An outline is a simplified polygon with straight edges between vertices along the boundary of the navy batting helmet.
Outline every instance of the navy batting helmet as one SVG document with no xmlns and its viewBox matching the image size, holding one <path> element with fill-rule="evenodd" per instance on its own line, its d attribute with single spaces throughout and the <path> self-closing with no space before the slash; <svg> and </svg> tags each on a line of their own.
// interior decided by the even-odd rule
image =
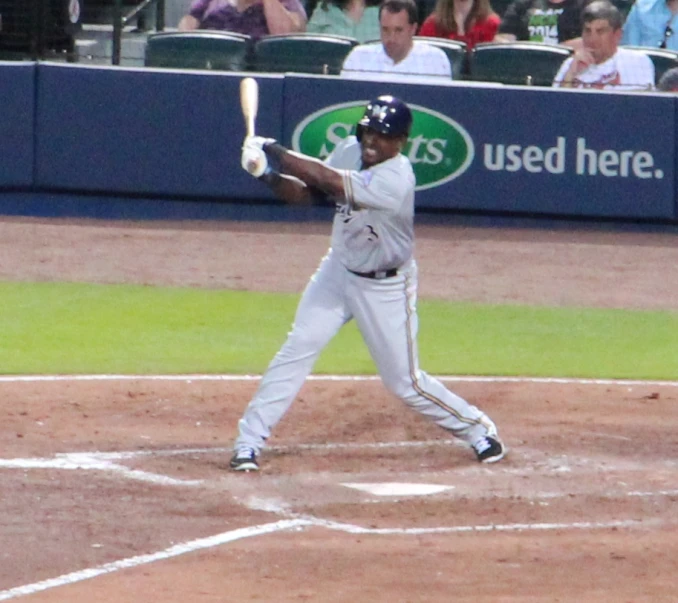
<svg viewBox="0 0 678 603">
<path fill-rule="evenodd" d="M 413 120 L 411 111 L 405 103 L 399 99 L 390 95 L 382 95 L 368 103 L 363 116 L 358 123 L 356 129 L 356 136 L 359 141 L 361 140 L 363 128 L 369 128 L 383 134 L 395 136 L 405 135 L 409 135 L 410 130 Z"/>
</svg>

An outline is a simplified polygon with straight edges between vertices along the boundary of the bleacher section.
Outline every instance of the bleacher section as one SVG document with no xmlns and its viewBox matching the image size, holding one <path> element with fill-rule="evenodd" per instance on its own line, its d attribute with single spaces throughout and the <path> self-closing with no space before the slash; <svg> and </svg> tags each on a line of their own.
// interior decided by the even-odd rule
<svg viewBox="0 0 678 603">
<path fill-rule="evenodd" d="M 206 31 L 160 33 L 148 35 L 144 66 L 230 71 L 317 73 L 338 75 L 343 59 L 358 42 L 354 39 L 338 36 L 303 33 L 267 36 L 257 41 L 246 35 Z M 463 43 L 433 38 L 416 37 L 416 39 L 434 44 L 446 51 L 453 67 L 453 78 L 457 80 L 480 81 L 514 85 L 550 86 L 560 66 L 572 53 L 571 47 L 532 42 L 492 43 L 479 44 L 469 53 Z M 656 81 L 670 67 L 678 66 L 678 52 L 668 50 L 636 47 L 636 51 L 646 53 L 655 63 Z"/>
</svg>

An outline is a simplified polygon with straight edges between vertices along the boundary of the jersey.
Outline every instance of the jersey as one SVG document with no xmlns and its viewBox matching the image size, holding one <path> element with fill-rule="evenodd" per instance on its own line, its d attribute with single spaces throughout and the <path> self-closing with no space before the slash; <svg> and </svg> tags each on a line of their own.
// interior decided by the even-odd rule
<svg viewBox="0 0 678 603">
<path fill-rule="evenodd" d="M 581 15 L 587 0 L 566 0 L 559 2 L 554 2 L 550 0 L 516 0 L 507 8 L 499 28 L 499 33 L 514 34 L 518 41 L 532 41 L 550 44 L 558 44 L 581 36 Z"/>
<path fill-rule="evenodd" d="M 345 198 L 336 200 L 337 209 L 333 222 L 331 242 L 332 251 L 347 269 L 357 272 L 382 271 L 401 267 L 411 259 L 413 253 L 414 231 L 414 193 L 416 180 L 410 161 L 400 153 L 394 157 L 367 169 L 362 169 L 360 144 L 355 136 L 350 136 L 340 142 L 325 163 L 340 171 L 343 179 Z"/>
<path fill-rule="evenodd" d="M 574 87 L 579 88 L 609 89 L 620 90 L 650 90 L 654 87 L 655 75 L 654 64 L 643 52 L 623 48 L 619 48 L 611 58 L 600 64 L 595 64 L 590 66 L 577 76 Z M 562 65 L 554 80 L 554 86 L 559 87 L 563 80 L 574 59 L 570 56 Z"/>
</svg>

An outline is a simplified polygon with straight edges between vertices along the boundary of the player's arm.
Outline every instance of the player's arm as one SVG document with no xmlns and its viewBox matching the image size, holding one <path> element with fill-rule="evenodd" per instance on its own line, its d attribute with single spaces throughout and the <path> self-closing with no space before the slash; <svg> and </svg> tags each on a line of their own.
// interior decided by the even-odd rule
<svg viewBox="0 0 678 603">
<path fill-rule="evenodd" d="M 272 170 L 259 177 L 280 199 L 288 203 L 296 205 L 316 205 L 328 203 L 327 195 L 318 190 L 308 186 L 302 181 L 297 178 Z"/>
<path fill-rule="evenodd" d="M 328 195 L 335 187 L 319 185 L 329 180 L 333 181 L 337 171 L 325 166 L 319 161 L 288 151 L 274 140 L 255 136 L 246 139 L 242 148 L 241 166 L 249 173 L 269 186 L 280 199 L 288 203 L 300 205 L 311 205 L 329 202 Z"/>
<path fill-rule="evenodd" d="M 344 184 L 341 171 L 334 169 L 317 159 L 291 151 L 276 142 L 264 144 L 264 150 L 267 155 L 277 162 L 283 175 L 289 175 L 299 180 L 310 189 L 320 191 L 329 197 L 344 198 Z"/>
</svg>

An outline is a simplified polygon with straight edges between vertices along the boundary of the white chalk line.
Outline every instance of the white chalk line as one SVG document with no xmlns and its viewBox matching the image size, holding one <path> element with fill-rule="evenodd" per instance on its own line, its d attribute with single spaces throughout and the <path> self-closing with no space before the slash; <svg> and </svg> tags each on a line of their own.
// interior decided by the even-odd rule
<svg viewBox="0 0 678 603">
<path fill-rule="evenodd" d="M 428 528 L 371 528 L 305 516 L 292 516 L 276 503 L 251 501 L 248 506 L 279 513 L 285 512 L 288 518 L 272 523 L 232 531 L 180 544 L 155 553 L 137 556 L 74 572 L 55 578 L 6 590 L 0 592 L 0 601 L 16 598 L 134 567 L 225 544 L 240 539 L 258 536 L 284 530 L 297 529 L 314 526 L 352 534 L 371 535 L 410 535 L 563 530 L 612 529 L 651 527 L 666 523 L 659 520 L 620 520 L 605 522 L 541 523 L 494 524 L 432 527 Z M 130 459 L 142 456 L 211 453 L 222 451 L 230 453 L 230 449 L 192 448 L 151 451 L 71 453 L 59 454 L 53 458 L 13 459 L 0 459 L 0 467 L 29 469 L 34 468 L 45 468 L 108 471 L 126 477 L 170 486 L 202 484 L 202 480 L 178 480 L 164 476 L 130 469 L 112 462 L 113 460 Z M 358 448 L 414 447 L 456 444 L 456 440 L 434 440 L 423 442 L 395 442 L 354 444 L 304 444 L 276 447 L 280 449 L 327 449 Z M 678 490 L 656 492 L 627 492 L 626 496 L 650 497 L 678 495 Z M 543 493 L 546 498 L 550 493 Z"/>
<path fill-rule="evenodd" d="M 0 601 L 16 598 L 150 563 L 221 545 L 241 539 L 281 531 L 314 526 L 355 534 L 388 535 L 412 535 L 433 534 L 595 529 L 616 529 L 661 525 L 661 521 L 627 520 L 623 521 L 521 524 L 495 524 L 471 526 L 455 526 L 424 528 L 369 528 L 314 518 L 296 518 L 235 530 L 210 537 L 183 543 L 155 553 L 133 557 L 63 575 L 59 577 L 6 590 L 0 592 Z M 51 459 L 0 459 L 0 467 L 78 469 L 109 471 L 131 478 L 166 485 L 199 485 L 203 480 L 181 480 L 128 468 L 110 461 L 145 455 L 166 454 L 193 454 L 207 452 L 230 451 L 230 449 L 188 449 L 180 450 L 124 452 L 120 453 L 70 453 Z M 261 379 L 261 375 L 32 375 L 28 376 L 0 376 L 0 382 L 105 381 L 143 380 L 160 381 L 253 381 Z M 659 386 L 677 387 L 678 381 L 666 381 L 511 377 L 438 376 L 442 380 L 464 382 L 553 383 L 586 385 Z M 357 444 L 304 444 L 274 447 L 281 451 L 292 449 L 326 449 L 404 447 L 457 444 L 455 440 L 424 442 L 404 442 Z M 379 376 L 312 375 L 308 380 L 323 381 L 377 381 Z M 678 495 L 678 489 L 654 492 L 633 491 L 625 494 L 642 497 Z"/>
<path fill-rule="evenodd" d="M 191 541 L 173 546 L 164 550 L 149 554 L 141 555 L 70 573 L 58 577 L 27 585 L 17 587 L 0 592 L 0 601 L 7 600 L 74 583 L 89 579 L 105 574 L 110 574 L 118 571 L 168 559 L 201 550 L 211 548 L 241 539 L 300 527 L 309 524 L 308 520 L 298 519 L 280 521 L 263 525 L 238 529 L 209 537 Z"/>
<path fill-rule="evenodd" d="M 626 529 L 657 526 L 663 523 L 656 520 L 647 521 L 635 520 L 599 522 L 549 523 L 527 524 L 494 524 L 471 526 L 460 526 L 421 528 L 371 528 L 313 518 L 297 518 L 284 520 L 252 527 L 238 529 L 213 536 L 183 543 L 154 553 L 136 556 L 116 561 L 92 568 L 81 570 L 43 581 L 0 591 L 0 601 L 12 599 L 94 578 L 106 574 L 176 557 L 197 551 L 212 548 L 241 539 L 295 529 L 300 530 L 307 527 L 319 527 L 351 534 L 372 535 L 416 535 L 462 533 L 505 532 L 565 530 L 575 530 Z"/>
<path fill-rule="evenodd" d="M 202 484 L 203 480 L 182 480 L 163 475 L 137 470 L 111 462 L 101 457 L 96 453 L 67 453 L 58 455 L 53 458 L 28 458 L 0 459 L 0 468 L 33 469 L 86 470 L 92 470 L 113 473 L 131 479 L 155 484 L 173 486 L 194 486 Z M 133 458 L 129 453 L 125 453 L 124 458 Z"/>
<path fill-rule="evenodd" d="M 204 480 L 183 480 L 159 474 L 129 468 L 112 461 L 129 460 L 141 457 L 178 456 L 205 454 L 232 454 L 232 448 L 188 448 L 183 449 L 153 450 L 110 452 L 59 453 L 50 458 L 18 458 L 0 459 L 0 469 L 24 469 L 91 470 L 116 474 L 121 477 L 155 484 L 171 486 L 197 486 L 206 484 Z M 404 442 L 388 442 L 357 444 L 358 443 L 303 444 L 288 446 L 270 446 L 271 451 L 305 450 L 370 449 L 426 447 L 436 445 L 463 445 L 459 442 L 451 440 L 434 440 L 432 441 Z"/>
<path fill-rule="evenodd" d="M 0 382 L 44 382 L 79 381 L 184 381 L 189 383 L 193 381 L 256 381 L 261 379 L 261 375 L 198 374 L 174 375 L 135 375 L 113 374 L 89 374 L 87 375 L 0 375 Z M 647 386 L 655 386 L 678 387 L 678 381 L 666 380 L 590 379 L 550 377 L 473 376 L 435 375 L 438 380 L 456 382 L 505 383 L 562 384 L 592 385 Z M 376 375 L 318 375 L 309 375 L 308 381 L 333 381 L 342 382 L 379 381 L 380 377 Z"/>
<path fill-rule="evenodd" d="M 112 461 L 131 460 L 143 457 L 179 456 L 210 454 L 232 454 L 232 448 L 206 448 L 167 449 L 132 451 L 59 453 L 50 458 L 20 458 L 0 459 L 0 469 L 23 469 L 87 470 L 113 474 L 118 477 L 159 485 L 181 487 L 212 486 L 219 483 L 202 480 L 185 480 L 131 468 Z M 620 471 L 645 471 L 643 466 L 620 466 L 607 463 L 603 465 L 591 464 L 588 458 L 580 459 L 564 458 L 553 464 L 536 467 L 506 467 L 501 465 L 487 469 L 496 472 L 517 476 L 525 476 L 540 473 L 547 474 L 581 472 L 598 474 Z M 442 440 L 354 443 L 302 444 L 273 446 L 268 449 L 273 452 L 281 452 L 303 450 L 317 450 L 321 451 L 344 450 L 419 448 L 450 445 L 466 446 L 458 440 Z M 678 488 L 652 491 L 606 491 L 605 496 L 618 499 L 627 497 L 650 498 L 678 496 Z M 538 491 L 524 496 L 536 500 L 568 498 L 572 495 L 569 491 Z M 468 470 L 456 469 L 455 474 L 478 474 L 478 467 Z M 499 498 L 514 496 L 511 492 L 504 494 L 496 492 L 492 495 Z"/>
</svg>

